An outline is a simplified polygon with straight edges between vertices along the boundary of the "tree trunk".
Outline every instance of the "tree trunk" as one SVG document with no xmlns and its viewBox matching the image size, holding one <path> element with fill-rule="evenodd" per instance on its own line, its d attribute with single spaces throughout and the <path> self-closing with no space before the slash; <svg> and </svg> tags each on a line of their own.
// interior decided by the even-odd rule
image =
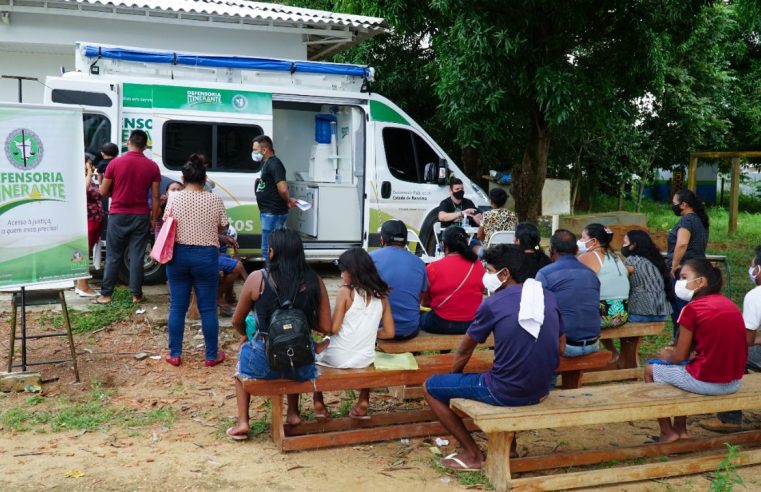
<svg viewBox="0 0 761 492">
<path fill-rule="evenodd" d="M 541 110 L 535 105 L 532 111 L 527 146 L 521 163 L 514 168 L 512 175 L 512 190 L 516 207 L 516 212 L 520 221 L 527 221 L 535 223 L 541 214 L 542 191 L 547 171 L 547 163 L 550 140 L 550 130 Z"/>
<path fill-rule="evenodd" d="M 481 185 L 482 179 L 482 173 L 480 156 L 477 148 L 471 147 L 463 147 L 461 151 L 461 157 L 463 165 L 463 171 L 471 180 Z"/>
</svg>

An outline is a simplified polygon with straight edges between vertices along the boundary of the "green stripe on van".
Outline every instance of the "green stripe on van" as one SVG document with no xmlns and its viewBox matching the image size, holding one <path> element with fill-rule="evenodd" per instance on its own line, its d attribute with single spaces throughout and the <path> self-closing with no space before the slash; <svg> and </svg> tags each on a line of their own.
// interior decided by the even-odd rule
<svg viewBox="0 0 761 492">
<path fill-rule="evenodd" d="M 372 120 L 385 122 L 396 123 L 405 125 L 409 125 L 409 122 L 400 114 L 396 110 L 385 104 L 379 101 L 371 100 L 370 103 L 370 116 Z"/>
<path fill-rule="evenodd" d="M 136 84 L 124 83 L 123 88 L 123 106 L 127 108 L 151 108 L 176 109 L 197 111 L 267 115 L 272 115 L 272 95 L 268 93 L 220 89 L 210 89 L 190 87 Z"/>
</svg>

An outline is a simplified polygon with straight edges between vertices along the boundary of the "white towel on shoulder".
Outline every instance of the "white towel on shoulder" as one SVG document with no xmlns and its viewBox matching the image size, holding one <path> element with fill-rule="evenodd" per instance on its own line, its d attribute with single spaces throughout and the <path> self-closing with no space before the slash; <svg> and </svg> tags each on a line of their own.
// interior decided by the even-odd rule
<svg viewBox="0 0 761 492">
<path fill-rule="evenodd" d="M 534 279 L 529 278 L 523 283 L 519 312 L 519 325 L 536 339 L 537 339 L 544 320 L 545 304 L 542 284 Z"/>
</svg>

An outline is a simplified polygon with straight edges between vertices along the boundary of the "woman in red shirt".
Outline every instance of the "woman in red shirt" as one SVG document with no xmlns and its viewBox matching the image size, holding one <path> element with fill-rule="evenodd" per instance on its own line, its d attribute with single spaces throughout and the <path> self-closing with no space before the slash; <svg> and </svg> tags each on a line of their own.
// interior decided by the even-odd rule
<svg viewBox="0 0 761 492">
<path fill-rule="evenodd" d="M 464 334 L 470 325 L 483 298 L 482 278 L 485 272 L 484 268 L 477 256 L 468 245 L 469 238 L 463 229 L 457 226 L 448 226 L 442 234 L 445 257 L 428 265 L 426 269 L 429 286 L 427 298 L 423 300 L 423 304 L 433 309 L 421 317 L 421 328 L 425 331 L 442 334 Z"/>
<path fill-rule="evenodd" d="M 678 319 L 679 330 L 675 346 L 662 349 L 657 356 L 662 360 L 645 367 L 645 381 L 670 384 L 689 392 L 707 395 L 724 395 L 736 392 L 740 386 L 745 367 L 748 352 L 744 321 L 741 312 L 733 302 L 721 294 L 722 281 L 721 272 L 705 259 L 693 259 L 684 262 L 675 289 L 676 296 L 687 302 Z M 669 442 L 689 437 L 686 426 L 686 417 L 679 417 L 658 419 L 661 432 L 659 442 Z M 695 356 L 688 360 L 693 351 Z M 681 364 L 688 359 L 686 365 Z"/>
</svg>

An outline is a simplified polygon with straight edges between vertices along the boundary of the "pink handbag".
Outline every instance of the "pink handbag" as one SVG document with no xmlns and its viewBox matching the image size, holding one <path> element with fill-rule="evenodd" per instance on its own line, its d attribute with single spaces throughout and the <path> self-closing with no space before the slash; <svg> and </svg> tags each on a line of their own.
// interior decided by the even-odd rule
<svg viewBox="0 0 761 492">
<path fill-rule="evenodd" d="M 165 264 L 172 260 L 175 241 L 176 229 L 176 222 L 170 209 L 166 217 L 160 230 L 156 236 L 154 244 L 150 254 L 151 258 L 162 264 Z"/>
</svg>

